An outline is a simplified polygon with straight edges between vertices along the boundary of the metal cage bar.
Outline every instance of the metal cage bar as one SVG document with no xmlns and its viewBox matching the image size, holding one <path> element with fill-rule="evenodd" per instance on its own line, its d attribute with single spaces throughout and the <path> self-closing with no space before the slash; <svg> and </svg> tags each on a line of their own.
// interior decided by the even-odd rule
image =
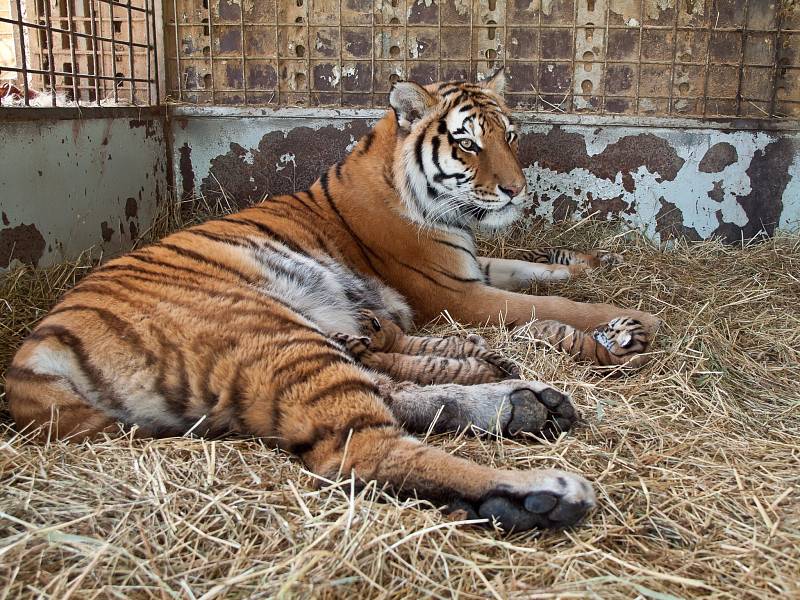
<svg viewBox="0 0 800 600">
<path fill-rule="evenodd" d="M 89 0 L 85 3 L 74 0 L 12 0 L 12 18 L 0 17 L 0 22 L 13 25 L 16 58 L 13 64 L 0 64 L 0 70 L 16 74 L 17 92 L 11 89 L 1 101 L 4 106 L 80 105 L 114 103 L 145 105 L 143 90 L 147 91 L 146 104 L 158 103 L 161 99 L 156 42 L 159 29 L 156 19 L 157 7 L 155 0 Z M 127 64 L 119 63 L 120 48 L 127 53 Z M 127 39 L 118 35 L 127 30 Z M 127 100 L 119 98 L 123 89 Z M 119 10 L 124 16 L 116 18 Z M 119 23 L 125 23 L 124 31 Z"/>
</svg>

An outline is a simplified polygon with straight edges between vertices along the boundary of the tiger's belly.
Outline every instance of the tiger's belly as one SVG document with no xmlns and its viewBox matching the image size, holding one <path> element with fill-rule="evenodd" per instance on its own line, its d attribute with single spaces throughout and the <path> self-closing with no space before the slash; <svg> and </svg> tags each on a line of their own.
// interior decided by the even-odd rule
<svg viewBox="0 0 800 600">
<path fill-rule="evenodd" d="M 356 313 L 361 309 L 368 309 L 380 316 L 392 320 L 407 330 L 411 325 L 411 311 L 401 295 L 380 281 L 357 274 L 346 266 L 327 255 L 309 256 L 285 250 L 281 252 L 260 252 L 253 255 L 263 268 L 265 282 L 261 288 L 264 293 L 284 302 L 313 323 L 326 334 L 341 333 L 352 335 L 361 335 Z"/>
</svg>

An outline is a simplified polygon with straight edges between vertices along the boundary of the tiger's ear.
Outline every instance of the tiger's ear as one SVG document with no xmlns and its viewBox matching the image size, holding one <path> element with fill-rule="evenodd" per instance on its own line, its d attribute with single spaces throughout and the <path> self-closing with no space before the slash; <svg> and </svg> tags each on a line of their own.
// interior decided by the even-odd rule
<svg viewBox="0 0 800 600">
<path fill-rule="evenodd" d="M 506 82 L 505 71 L 505 67 L 501 67 L 490 77 L 481 82 L 482 86 L 493 91 L 501 96 L 503 95 Z"/>
<path fill-rule="evenodd" d="M 436 104 L 436 99 L 421 86 L 412 82 L 402 81 L 396 83 L 390 91 L 389 102 L 395 113 L 400 128 L 407 131 L 411 129 L 412 125 L 424 115 Z"/>
</svg>

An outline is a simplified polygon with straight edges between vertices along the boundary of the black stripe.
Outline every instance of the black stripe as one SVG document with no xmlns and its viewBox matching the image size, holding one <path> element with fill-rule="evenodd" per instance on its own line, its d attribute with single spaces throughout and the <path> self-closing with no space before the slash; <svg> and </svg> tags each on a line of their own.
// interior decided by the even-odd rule
<svg viewBox="0 0 800 600">
<path fill-rule="evenodd" d="M 69 312 L 92 312 L 105 324 L 107 328 L 119 338 L 132 346 L 145 357 L 145 365 L 150 366 L 156 362 L 156 358 L 148 348 L 144 341 L 132 325 L 119 317 L 111 311 L 104 308 L 86 305 L 75 304 L 76 305 L 58 306 L 49 312 L 49 316 L 61 314 Z"/>
<path fill-rule="evenodd" d="M 13 379 L 20 381 L 30 381 L 44 383 L 48 383 L 64 379 L 60 376 L 43 373 L 39 373 L 28 368 L 12 365 L 5 371 L 5 376 L 6 380 Z"/>
<path fill-rule="evenodd" d="M 452 273 L 433 267 L 434 271 L 452 280 L 457 281 L 463 283 L 470 283 L 483 282 L 483 279 L 475 278 L 468 278 L 462 277 Z"/>
<path fill-rule="evenodd" d="M 350 392 L 365 392 L 378 395 L 377 387 L 374 383 L 357 380 L 347 380 L 347 381 L 335 383 L 319 390 L 317 392 L 305 399 L 305 403 L 313 406 L 324 400 Z"/>
<path fill-rule="evenodd" d="M 251 249 L 259 249 L 258 245 L 248 239 L 216 234 L 204 230 L 194 229 L 188 229 L 181 232 L 181 233 L 201 237 L 215 242 Z"/>
<path fill-rule="evenodd" d="M 93 364 L 88 355 L 82 340 L 68 329 L 59 325 L 49 325 L 45 324 L 34 331 L 27 339 L 42 341 L 50 338 L 54 338 L 73 353 L 78 363 L 80 368 L 89 380 L 91 385 L 101 398 L 109 403 L 110 407 L 119 410 L 127 410 L 122 401 L 116 394 L 110 384 L 104 377 L 100 369 Z"/>
<path fill-rule="evenodd" d="M 364 154 L 368 153 L 375 139 L 376 135 L 375 131 L 371 130 L 365 137 L 363 140 L 363 145 L 361 149 L 361 153 Z"/>
<path fill-rule="evenodd" d="M 209 258 L 201 254 L 164 241 L 157 243 L 158 247 L 167 249 L 179 255 L 193 260 L 197 262 L 209 264 L 223 271 L 231 274 L 251 285 L 258 283 L 258 281 L 231 266 Z"/>
<path fill-rule="evenodd" d="M 326 171 L 319 179 L 324 197 L 336 214 L 348 233 L 356 243 L 364 260 L 371 271 L 377 276 L 379 275 L 370 259 L 370 255 L 382 262 L 384 262 L 380 256 L 360 239 L 353 230 L 345 219 L 336 205 L 330 193 L 328 175 Z"/>
<path fill-rule="evenodd" d="M 401 266 L 407 269 L 415 272 L 430 282 L 438 286 L 453 292 L 459 292 L 464 291 L 459 289 L 453 288 L 443 284 L 423 271 L 417 268 L 407 264 L 395 258 L 395 262 Z"/>
</svg>

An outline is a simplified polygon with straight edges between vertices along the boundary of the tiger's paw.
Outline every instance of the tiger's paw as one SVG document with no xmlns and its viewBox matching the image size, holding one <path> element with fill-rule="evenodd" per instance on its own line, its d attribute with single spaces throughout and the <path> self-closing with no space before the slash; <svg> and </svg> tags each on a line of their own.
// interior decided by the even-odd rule
<svg viewBox="0 0 800 600">
<path fill-rule="evenodd" d="M 357 361 L 360 361 L 371 354 L 371 347 L 372 341 L 369 337 L 361 336 L 353 336 L 343 333 L 336 333 L 331 336 L 331 339 L 341 345 L 348 354 Z"/>
<path fill-rule="evenodd" d="M 503 433 L 510 436 L 515 436 L 525 433 L 531 433 L 549 439 L 554 439 L 563 432 L 569 431 L 575 423 L 579 417 L 569 396 L 555 389 L 544 384 L 524 381 L 513 382 L 509 381 L 504 383 L 514 389 L 507 395 L 510 406 L 510 412 L 508 420 L 503 428 Z"/>
<path fill-rule="evenodd" d="M 456 500 L 448 506 L 448 511 L 462 511 L 466 519 L 484 518 L 501 527 L 505 533 L 517 533 L 534 529 L 558 529 L 572 526 L 582 520 L 590 510 L 596 506 L 596 497 L 591 485 L 586 479 L 578 475 L 558 470 L 537 470 L 528 472 L 503 471 L 496 486 L 475 502 L 463 499 Z"/>
</svg>

